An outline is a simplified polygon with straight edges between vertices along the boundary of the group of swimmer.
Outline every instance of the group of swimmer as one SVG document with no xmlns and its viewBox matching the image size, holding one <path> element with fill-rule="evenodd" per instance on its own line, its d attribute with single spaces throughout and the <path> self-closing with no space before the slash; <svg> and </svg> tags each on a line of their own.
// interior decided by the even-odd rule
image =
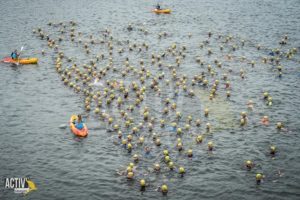
<svg viewBox="0 0 300 200">
<path fill-rule="evenodd" d="M 181 64 L 185 61 L 188 47 L 174 43 L 161 53 L 152 53 L 150 58 L 144 57 L 136 64 L 128 57 L 135 53 L 149 54 L 149 50 L 156 51 L 147 42 L 139 43 L 128 40 L 123 41 L 113 37 L 111 30 L 107 29 L 103 31 L 100 40 L 91 35 L 87 39 L 82 39 L 84 34 L 76 30 L 76 23 L 72 21 L 68 23 L 58 23 L 48 22 L 49 26 L 59 30 L 60 35 L 48 34 L 40 28 L 33 31 L 37 36 L 46 41 L 49 48 L 54 50 L 55 60 L 55 68 L 64 84 L 68 86 L 76 92 L 83 94 L 85 111 L 89 113 L 94 107 L 94 113 L 108 129 L 116 139 L 113 143 L 128 152 L 130 159 L 128 166 L 123 166 L 121 170 L 117 170 L 120 175 L 124 176 L 129 180 L 138 179 L 141 190 L 145 190 L 150 184 L 147 179 L 152 173 L 159 174 L 164 173 L 160 164 L 165 166 L 168 171 L 183 177 L 188 171 L 184 166 L 176 162 L 175 154 L 184 155 L 184 159 L 191 159 L 195 157 L 192 147 L 188 147 L 184 142 L 183 138 L 191 140 L 195 148 L 207 142 L 207 152 L 211 155 L 215 149 L 214 141 L 207 141 L 207 137 L 213 132 L 213 126 L 209 120 L 210 112 L 208 108 L 203 109 L 203 113 L 196 113 L 194 118 L 191 113 L 181 113 L 177 100 L 181 93 L 187 106 L 198 94 L 194 91 L 198 88 L 208 92 L 207 98 L 212 102 L 218 98 L 222 98 L 222 91 L 227 99 L 231 99 L 231 84 L 227 73 L 219 80 L 217 76 L 217 70 L 224 71 L 222 62 L 216 59 L 213 65 L 208 64 L 206 73 L 203 69 L 205 62 L 203 58 L 197 57 L 196 61 L 203 71 L 195 74 L 192 78 L 180 73 Z M 76 63 L 61 50 L 62 41 L 78 45 L 88 58 L 93 57 L 88 63 Z M 139 163 L 152 159 L 151 154 L 158 158 L 149 172 L 140 179 L 139 175 Z M 233 40 L 232 36 L 220 36 L 216 38 L 225 40 L 220 48 L 220 52 L 227 48 L 236 51 L 237 47 L 228 45 Z M 154 108 L 150 106 L 153 98 L 158 98 L 162 116 L 155 116 Z M 91 47 L 99 46 L 107 50 L 107 54 L 101 53 L 94 56 Z M 241 112 L 240 126 L 246 126 L 249 120 L 246 112 Z M 209 31 L 207 40 L 200 44 L 200 49 L 204 49 L 211 41 L 214 34 Z M 164 182 L 156 189 L 164 194 L 168 194 L 168 185 Z M 244 165 L 249 171 L 256 167 L 252 160 L 247 160 Z M 267 106 L 272 106 L 272 97 L 268 94 L 263 94 Z M 246 57 L 240 59 L 228 54 L 225 58 L 230 61 L 235 59 L 245 63 Z M 83 128 L 82 118 L 79 114 L 75 127 L 79 129 Z M 260 122 L 263 126 L 269 126 L 269 116 L 264 116 Z M 174 147 L 163 138 L 166 134 L 175 140 Z M 255 177 L 258 184 L 262 181 L 265 174 L 257 173 Z M 250 99 L 247 104 L 249 111 L 253 111 L 254 102 Z M 277 149 L 273 144 L 270 148 L 270 155 L 275 156 Z M 116 67 L 114 62 L 116 58 L 121 60 L 125 57 L 123 63 Z M 283 130 L 283 123 L 279 122 L 275 125 L 278 130 Z M 239 75 L 241 79 L 245 79 L 245 70 L 240 70 Z M 214 51 L 208 47 L 206 56 L 212 55 Z M 144 28 L 137 29 L 148 36 L 148 31 Z M 167 37 L 169 33 L 159 34 L 159 39 Z M 113 74 L 118 80 L 110 78 L 108 74 Z M 249 61 L 251 66 L 255 65 L 255 61 Z M 127 31 L 134 30 L 131 24 Z M 225 88 L 219 87 L 224 82 Z M 109 62 L 105 67 L 104 61 Z M 246 45 L 244 40 L 241 45 Z M 172 89 L 167 92 L 167 87 Z M 160 9 L 159 3 L 156 8 Z M 146 97 L 150 99 L 147 103 Z M 229 74 L 233 71 L 228 70 Z M 114 49 L 119 46 L 118 50 Z M 169 63 L 165 62 L 169 59 Z"/>
</svg>

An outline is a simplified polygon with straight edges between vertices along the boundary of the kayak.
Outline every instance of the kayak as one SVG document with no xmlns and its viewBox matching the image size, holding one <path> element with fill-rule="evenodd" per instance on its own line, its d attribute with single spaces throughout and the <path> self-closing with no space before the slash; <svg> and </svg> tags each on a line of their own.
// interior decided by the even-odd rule
<svg viewBox="0 0 300 200">
<path fill-rule="evenodd" d="M 80 130 L 76 128 L 75 124 L 73 122 L 75 121 L 76 123 L 77 119 L 77 115 L 72 115 L 70 119 L 70 128 L 73 134 L 80 137 L 86 137 L 88 134 L 88 129 L 86 125 L 84 123 L 84 128 Z"/>
<path fill-rule="evenodd" d="M 169 9 L 155 9 L 151 11 L 154 12 L 158 14 L 170 14 L 171 12 L 171 10 Z"/>
<path fill-rule="evenodd" d="M 2 62 L 6 63 L 21 64 L 37 64 L 38 60 L 38 58 L 28 58 L 12 59 L 11 57 L 7 57 L 3 59 Z"/>
</svg>

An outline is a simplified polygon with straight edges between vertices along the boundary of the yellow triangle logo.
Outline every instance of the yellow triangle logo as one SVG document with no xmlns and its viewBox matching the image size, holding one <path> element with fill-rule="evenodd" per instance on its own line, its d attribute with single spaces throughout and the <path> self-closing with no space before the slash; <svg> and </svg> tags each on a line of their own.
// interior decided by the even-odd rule
<svg viewBox="0 0 300 200">
<path fill-rule="evenodd" d="M 26 194 L 32 191 L 37 190 L 37 188 L 34 182 L 29 180 L 26 180 L 26 181 L 28 184 L 29 189 L 28 190 L 25 194 Z"/>
</svg>

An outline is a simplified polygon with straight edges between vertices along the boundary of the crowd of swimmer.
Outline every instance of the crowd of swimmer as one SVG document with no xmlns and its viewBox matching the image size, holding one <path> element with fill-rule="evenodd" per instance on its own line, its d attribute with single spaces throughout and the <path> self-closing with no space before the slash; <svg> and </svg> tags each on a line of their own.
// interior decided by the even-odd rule
<svg viewBox="0 0 300 200">
<path fill-rule="evenodd" d="M 229 48 L 232 53 L 247 42 L 240 39 L 238 45 L 231 43 L 235 38 L 230 35 L 215 35 L 211 32 L 207 32 L 207 40 L 200 43 L 198 48 L 205 52 L 205 56 L 197 56 L 192 60 L 201 68 L 192 78 L 178 72 L 187 55 L 188 46 L 172 43 L 165 49 L 157 52 L 155 48 L 144 42 L 114 39 L 111 29 L 106 29 L 96 36 L 85 34 L 77 30 L 77 24 L 72 21 L 58 23 L 48 22 L 48 29 L 38 28 L 32 32 L 41 39 L 46 41 L 49 48 L 53 50 L 55 61 L 55 68 L 64 84 L 84 96 L 84 107 L 87 112 L 93 112 L 106 126 L 108 131 L 116 137 L 115 144 L 120 146 L 131 157 L 128 166 L 118 171 L 118 173 L 130 180 L 138 179 L 141 190 L 145 191 L 152 183 L 146 176 L 152 173 L 173 173 L 183 177 L 188 169 L 175 158 L 174 153 L 179 152 L 186 159 L 193 158 L 193 148 L 205 144 L 209 154 L 216 150 L 214 141 L 205 139 L 211 133 L 213 126 L 207 117 L 211 114 L 209 108 L 202 108 L 202 113 L 183 113 L 178 104 L 188 106 L 192 102 L 199 101 L 196 97 L 195 88 L 200 88 L 208 92 L 207 100 L 211 101 L 222 96 L 229 99 L 231 95 L 230 70 L 225 70 L 221 60 L 215 59 L 210 63 L 205 60 L 214 52 L 207 46 L 213 38 L 220 41 L 219 52 Z M 267 63 L 276 67 L 276 76 L 281 77 L 282 73 L 281 59 L 290 59 L 297 53 L 297 49 L 294 48 L 284 52 L 279 49 L 271 49 L 269 56 L 261 58 L 262 63 Z M 84 56 L 85 64 L 73 57 L 66 55 L 63 49 L 65 44 L 68 44 L 68 48 L 78 48 Z M 225 58 L 230 61 L 234 59 L 246 63 L 251 67 L 255 66 L 256 62 L 243 57 L 238 58 L 228 53 Z M 156 161 L 151 169 L 143 169 L 139 167 L 152 154 Z M 151 35 L 145 27 L 139 28 L 129 24 L 125 31 L 137 31 L 146 36 Z M 247 112 L 241 110 L 239 126 L 246 126 L 248 121 Z M 262 94 L 266 106 L 272 106 L 272 96 L 267 91 Z M 245 169 L 252 170 L 256 165 L 251 159 L 244 161 Z M 164 194 L 168 193 L 167 181 L 159 186 L 157 190 Z M 264 116 L 261 120 L 261 125 L 269 126 L 269 116 Z M 260 184 L 264 177 L 262 173 L 255 174 L 257 184 Z M 274 157 L 277 151 L 276 145 L 271 145 L 269 151 Z M 250 113 L 253 108 L 254 102 L 249 100 L 246 108 Z M 170 36 L 166 31 L 158 34 L 158 39 Z M 284 124 L 277 121 L 276 127 L 279 131 L 284 129 Z M 284 46 L 289 39 L 285 35 L 279 43 Z M 241 69 L 239 75 L 241 79 L 245 79 L 245 71 Z M 259 45 L 253 45 L 258 51 L 263 47 Z M 178 99 L 180 93 L 183 97 L 179 103 Z M 130 55 L 135 55 L 135 60 L 131 59 Z M 140 178 L 139 173 L 143 174 L 145 178 Z M 42 55 L 48 54 L 43 50 Z M 159 149 L 154 151 L 155 145 Z M 54 32 L 49 32 L 51 27 Z M 192 33 L 187 36 L 192 38 Z M 188 143 L 194 145 L 184 145 Z"/>
</svg>

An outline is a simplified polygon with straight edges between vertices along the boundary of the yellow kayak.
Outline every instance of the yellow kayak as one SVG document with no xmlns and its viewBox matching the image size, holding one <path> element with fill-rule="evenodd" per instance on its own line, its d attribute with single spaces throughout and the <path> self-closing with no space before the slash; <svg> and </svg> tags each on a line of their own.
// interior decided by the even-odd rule
<svg viewBox="0 0 300 200">
<path fill-rule="evenodd" d="M 7 57 L 2 60 L 2 61 L 6 63 L 22 64 L 37 64 L 38 62 L 38 58 L 27 58 L 13 59 L 9 57 Z"/>
<path fill-rule="evenodd" d="M 151 11 L 158 14 L 170 14 L 171 12 L 171 10 L 169 9 L 155 9 Z"/>
</svg>

